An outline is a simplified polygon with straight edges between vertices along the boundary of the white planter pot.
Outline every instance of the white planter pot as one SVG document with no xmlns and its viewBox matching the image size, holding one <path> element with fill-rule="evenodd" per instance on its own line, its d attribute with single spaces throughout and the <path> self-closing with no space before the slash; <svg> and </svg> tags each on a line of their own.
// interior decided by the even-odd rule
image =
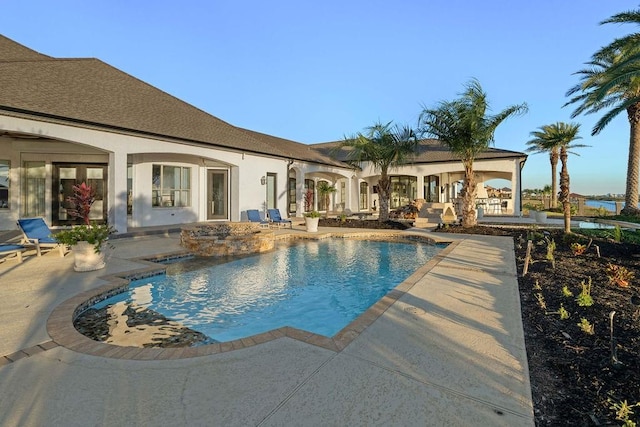
<svg viewBox="0 0 640 427">
<path fill-rule="evenodd" d="M 535 210 L 529 210 L 529 216 L 530 218 L 535 220 L 537 217 L 537 211 Z"/>
<path fill-rule="evenodd" d="M 318 228 L 319 218 L 315 218 L 305 217 L 305 221 L 306 229 L 307 232 L 317 232 Z"/>
<path fill-rule="evenodd" d="M 541 223 L 545 223 L 547 220 L 547 212 L 537 212 L 536 215 L 536 222 Z"/>
<path fill-rule="evenodd" d="M 82 272 L 85 271 L 91 271 L 101 269 L 105 267 L 104 254 L 102 251 L 97 253 L 95 251 L 94 245 L 84 241 L 82 241 L 72 246 L 72 251 L 74 255 L 74 270 Z"/>
</svg>

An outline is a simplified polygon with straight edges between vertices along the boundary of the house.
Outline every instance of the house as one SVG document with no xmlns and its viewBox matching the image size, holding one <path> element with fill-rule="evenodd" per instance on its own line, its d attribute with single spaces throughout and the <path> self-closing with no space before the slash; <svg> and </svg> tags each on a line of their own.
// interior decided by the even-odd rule
<svg viewBox="0 0 640 427">
<path fill-rule="evenodd" d="M 430 203 L 454 203 L 458 197 L 465 171 L 460 161 L 451 151 L 438 141 L 433 139 L 420 140 L 416 155 L 406 164 L 394 169 L 391 176 L 391 191 L 390 208 L 394 209 L 407 204 L 414 199 L 423 199 Z M 521 174 L 527 155 L 522 153 L 494 148 L 490 148 L 478 154 L 474 162 L 474 170 L 477 179 L 478 197 L 487 197 L 484 182 L 495 179 L 502 179 L 510 181 L 513 188 L 517 189 L 507 201 L 507 206 L 503 213 L 518 216 L 521 211 L 520 189 L 521 185 Z M 375 170 L 370 166 L 358 171 L 360 202 L 358 209 L 365 210 L 377 204 L 377 193 L 371 189 L 377 182 L 378 176 Z M 327 155 L 332 154 L 334 158 L 344 161 L 348 160 L 348 148 L 339 149 L 338 142 L 311 145 L 317 150 Z M 365 196 L 370 193 L 370 200 Z"/>
<path fill-rule="evenodd" d="M 121 233 L 132 227 L 178 224 L 199 221 L 238 221 L 246 219 L 246 209 L 277 208 L 290 217 L 302 216 L 304 208 L 304 194 L 309 188 L 313 191 L 320 180 L 330 181 L 338 189 L 328 207 L 316 199 L 313 207 L 322 210 L 371 211 L 376 203 L 376 172 L 369 167 L 355 170 L 341 158 L 328 155 L 327 148 L 336 143 L 308 145 L 237 127 L 203 111 L 95 58 L 55 58 L 40 53 L 0 35 L 0 199 L 0 230 L 14 229 L 17 218 L 41 216 L 53 227 L 74 223 L 67 213 L 68 199 L 74 184 L 86 181 L 97 190 L 91 217 L 97 221 L 109 221 Z M 401 167 L 392 178 L 395 196 L 392 207 L 414 198 L 441 201 L 454 197 L 462 172 L 462 164 L 435 140 L 422 141 L 416 162 Z M 481 181 L 497 177 L 509 179 L 514 189 L 513 213 L 519 212 L 520 171 L 527 156 L 521 153 L 492 149 L 481 155 L 476 164 Z"/>
</svg>

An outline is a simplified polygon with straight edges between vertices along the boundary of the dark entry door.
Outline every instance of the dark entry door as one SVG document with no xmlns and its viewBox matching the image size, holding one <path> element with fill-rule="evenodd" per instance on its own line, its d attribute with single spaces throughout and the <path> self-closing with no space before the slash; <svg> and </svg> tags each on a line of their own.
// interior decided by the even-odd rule
<svg viewBox="0 0 640 427">
<path fill-rule="evenodd" d="M 68 225 L 81 223 L 81 219 L 75 219 L 68 215 L 67 210 L 71 206 L 67 200 L 69 196 L 73 195 L 73 186 L 84 182 L 96 190 L 96 196 L 90 212 L 90 221 L 105 222 L 107 218 L 107 177 L 108 165 L 104 164 L 85 164 L 63 163 L 53 163 L 53 181 L 52 198 L 53 202 L 52 211 L 52 221 L 53 225 Z"/>
</svg>

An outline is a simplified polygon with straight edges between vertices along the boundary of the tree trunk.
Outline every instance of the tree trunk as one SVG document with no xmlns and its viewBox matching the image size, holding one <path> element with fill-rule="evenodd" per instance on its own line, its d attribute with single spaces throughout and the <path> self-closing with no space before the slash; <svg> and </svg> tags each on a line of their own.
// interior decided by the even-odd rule
<svg viewBox="0 0 640 427">
<path fill-rule="evenodd" d="M 326 209 L 325 214 L 325 218 L 328 219 L 329 217 L 329 211 L 330 197 L 328 194 L 324 196 L 325 207 Z"/>
<path fill-rule="evenodd" d="M 383 171 L 380 178 L 378 182 L 378 192 L 380 205 L 379 208 L 379 221 L 383 222 L 389 220 L 389 210 L 390 188 L 390 180 L 386 172 L 387 171 Z"/>
<path fill-rule="evenodd" d="M 472 227 L 477 225 L 475 203 L 477 190 L 475 176 L 472 162 L 467 163 L 463 162 L 465 169 L 465 173 L 462 191 L 463 193 L 462 218 L 462 227 L 467 228 Z"/>
<path fill-rule="evenodd" d="M 571 233 L 571 216 L 570 193 L 570 179 L 567 166 L 568 153 L 565 147 L 562 147 L 560 151 L 561 170 L 560 177 L 560 200 L 563 206 L 564 222 L 564 232 L 567 234 Z"/>
<path fill-rule="evenodd" d="M 553 149 L 550 153 L 551 172 L 552 176 L 551 185 L 551 193 L 550 208 L 557 208 L 558 201 L 557 188 L 558 190 L 557 183 L 557 171 L 558 157 L 558 153 L 557 149 Z"/>
<path fill-rule="evenodd" d="M 638 196 L 639 184 L 639 172 L 640 150 L 640 103 L 636 103 L 627 109 L 629 124 L 630 122 L 630 136 L 628 160 L 625 197 L 625 206 L 621 213 L 628 215 L 640 215 L 640 209 L 638 209 L 639 195 Z"/>
</svg>

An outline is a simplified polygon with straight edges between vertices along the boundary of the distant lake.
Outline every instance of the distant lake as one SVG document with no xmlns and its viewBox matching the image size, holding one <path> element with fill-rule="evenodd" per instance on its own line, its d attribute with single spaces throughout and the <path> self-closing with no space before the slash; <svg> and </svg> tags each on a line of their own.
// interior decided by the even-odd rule
<svg viewBox="0 0 640 427">
<path fill-rule="evenodd" d="M 616 208 L 615 210 L 616 204 L 615 206 L 615 201 L 603 200 L 586 200 L 585 205 L 589 207 L 597 209 L 601 207 L 603 207 L 609 211 L 616 213 L 615 212 Z M 624 202 L 623 205 L 624 207 Z M 640 208 L 640 203 L 639 206 Z"/>
</svg>

